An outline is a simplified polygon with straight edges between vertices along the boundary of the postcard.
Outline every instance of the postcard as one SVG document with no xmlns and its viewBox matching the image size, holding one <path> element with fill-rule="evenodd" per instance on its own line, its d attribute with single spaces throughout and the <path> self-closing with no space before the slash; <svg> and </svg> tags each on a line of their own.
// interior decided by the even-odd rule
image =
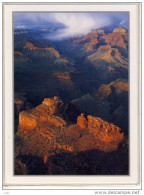
<svg viewBox="0 0 144 195">
<path fill-rule="evenodd" d="M 141 183 L 140 140 L 141 129 L 140 128 L 140 100 L 137 95 L 140 95 L 140 72 L 141 66 L 140 57 L 141 53 L 138 33 L 140 33 L 140 3 L 126 4 L 79 4 L 21 4 L 14 4 L 4 3 L 4 48 L 3 66 L 4 82 L 4 134 L 3 154 L 4 177 L 3 184 L 5 188 L 20 188 L 26 186 L 40 186 L 48 189 L 54 185 L 61 188 L 71 186 L 79 188 L 79 185 L 84 185 L 96 187 L 96 185 L 104 187 L 108 185 L 116 186 L 129 186 L 139 188 Z"/>
</svg>

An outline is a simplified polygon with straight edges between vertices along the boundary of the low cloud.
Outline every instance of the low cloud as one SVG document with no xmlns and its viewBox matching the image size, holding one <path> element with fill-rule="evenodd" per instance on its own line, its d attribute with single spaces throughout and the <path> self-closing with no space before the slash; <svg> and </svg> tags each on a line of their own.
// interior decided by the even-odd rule
<svg viewBox="0 0 144 195">
<path fill-rule="evenodd" d="M 15 26 L 19 26 L 22 25 L 26 26 L 31 25 L 47 25 L 47 27 L 56 26 L 61 26 L 65 27 L 50 35 L 48 35 L 48 38 L 53 39 L 62 39 L 70 37 L 76 37 L 81 36 L 87 34 L 90 30 L 95 29 L 97 29 L 112 25 L 122 25 L 127 26 L 128 24 L 128 14 L 121 13 L 16 13 L 14 16 L 14 20 Z"/>
<path fill-rule="evenodd" d="M 58 38 L 62 38 L 71 37 L 80 36 L 85 34 L 89 32 L 91 29 L 103 27 L 103 26 L 108 25 L 110 24 L 110 20 L 106 19 L 108 18 L 104 18 L 96 17 L 98 18 L 92 17 L 92 15 L 80 13 L 72 13 L 68 14 L 60 13 L 55 15 L 55 20 L 58 22 L 62 23 L 66 28 L 60 31 L 59 32 Z"/>
</svg>

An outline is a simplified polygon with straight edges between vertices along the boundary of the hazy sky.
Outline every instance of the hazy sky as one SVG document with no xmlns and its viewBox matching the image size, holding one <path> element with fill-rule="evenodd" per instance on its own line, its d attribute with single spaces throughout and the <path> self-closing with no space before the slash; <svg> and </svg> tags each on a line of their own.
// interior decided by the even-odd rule
<svg viewBox="0 0 144 195">
<path fill-rule="evenodd" d="M 80 35 L 88 33 L 91 29 L 95 29 L 102 28 L 110 26 L 119 27 L 117 26 L 122 26 L 128 29 L 128 13 L 103 13 L 99 12 L 91 13 L 44 13 L 29 13 L 25 12 L 27 13 L 14 13 L 14 24 L 15 28 L 18 27 L 22 26 L 27 27 L 40 25 L 44 25 L 48 27 L 58 27 L 62 26 L 66 28 L 62 30 L 61 30 L 59 34 L 59 36 L 67 37 L 71 37 Z"/>
</svg>

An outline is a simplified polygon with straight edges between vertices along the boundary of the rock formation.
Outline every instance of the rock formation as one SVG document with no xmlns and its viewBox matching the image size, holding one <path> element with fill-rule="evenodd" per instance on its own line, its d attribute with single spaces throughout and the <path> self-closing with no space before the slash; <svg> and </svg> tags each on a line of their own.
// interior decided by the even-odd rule
<svg viewBox="0 0 144 195">
<path fill-rule="evenodd" d="M 59 52 L 53 48 L 49 47 L 50 48 L 45 47 L 47 48 L 39 48 L 35 46 L 33 46 L 35 45 L 29 42 L 28 41 L 24 47 L 23 46 L 24 51 L 29 51 L 41 53 L 46 53 L 47 52 L 52 54 L 57 58 L 61 57 L 60 56 Z"/>
<path fill-rule="evenodd" d="M 85 48 L 88 50 L 94 50 L 100 45 L 101 49 L 103 50 L 104 47 L 101 45 L 111 45 L 113 47 L 118 47 L 122 48 L 127 49 L 128 39 L 128 33 L 125 28 L 121 27 L 117 28 L 115 28 L 112 33 L 105 34 L 103 30 L 93 30 L 82 38 L 74 41 L 76 43 L 83 43 Z"/>
<path fill-rule="evenodd" d="M 64 103 L 57 97 L 53 98 L 45 98 L 42 104 L 31 110 L 27 111 L 22 111 L 19 115 L 19 126 L 17 135 L 23 137 L 27 136 L 27 139 L 30 139 L 29 136 L 31 133 L 36 136 L 36 135 L 40 135 L 45 138 L 49 140 L 51 144 L 45 147 L 50 147 L 54 149 L 62 149 L 68 151 L 75 151 L 79 152 L 80 151 L 84 151 L 88 149 L 94 149 L 98 148 L 102 151 L 112 151 L 117 149 L 119 143 L 123 141 L 124 135 L 119 127 L 113 124 L 109 123 L 105 121 L 100 118 L 88 115 L 87 117 L 82 114 L 77 117 L 77 124 L 71 124 L 62 118 L 61 112 L 63 112 L 62 107 Z M 44 161 L 45 163 L 47 158 L 44 155 Z M 35 142 L 36 140 L 31 141 Z"/>
<path fill-rule="evenodd" d="M 128 83 L 122 82 L 114 82 L 114 81 L 108 84 L 109 85 L 103 84 L 101 85 L 96 94 L 96 96 L 100 97 L 102 100 L 108 97 L 112 92 L 112 86 L 114 89 L 116 94 L 119 94 L 124 91 L 128 92 Z"/>
<path fill-rule="evenodd" d="M 99 49 L 98 50 L 98 51 L 88 56 L 87 59 L 92 62 L 94 62 L 98 60 L 101 61 L 99 60 L 104 61 L 110 63 L 116 64 L 120 66 L 126 65 L 128 64 L 127 59 L 123 57 L 117 48 L 112 48 L 108 46 L 106 47 L 102 46 L 104 47 L 102 47 Z M 103 51 L 105 52 L 100 52 Z"/>
<path fill-rule="evenodd" d="M 121 27 L 117 28 L 116 28 L 112 31 L 115 33 L 127 33 L 127 30 L 125 28 Z"/>
<path fill-rule="evenodd" d="M 80 116 L 78 116 L 77 120 L 77 124 L 80 128 L 85 129 L 87 128 L 88 124 L 88 122 L 84 116 L 83 112 Z"/>
<path fill-rule="evenodd" d="M 22 111 L 19 115 L 19 128 L 18 133 L 22 135 L 28 134 L 29 132 L 35 129 L 41 125 L 41 123 L 46 121 L 53 125 L 57 127 L 60 126 L 60 127 L 66 124 L 61 118 L 57 116 L 53 117 L 54 113 L 55 115 L 59 113 L 61 109 L 62 108 L 59 108 L 63 106 L 63 102 L 57 97 L 53 97 L 55 98 L 45 98 L 41 105 L 40 105 L 35 108 L 31 110 L 26 111 Z"/>
</svg>

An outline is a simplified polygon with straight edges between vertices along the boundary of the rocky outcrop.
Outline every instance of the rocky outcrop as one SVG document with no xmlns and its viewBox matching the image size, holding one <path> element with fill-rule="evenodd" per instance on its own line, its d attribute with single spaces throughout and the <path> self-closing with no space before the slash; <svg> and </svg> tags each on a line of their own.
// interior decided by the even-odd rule
<svg viewBox="0 0 144 195">
<path fill-rule="evenodd" d="M 124 49 L 127 49 L 128 43 L 128 35 L 127 31 L 123 28 L 116 28 L 112 33 L 108 33 L 108 34 L 103 36 L 103 40 L 104 39 L 106 44 L 108 44 L 112 46 L 116 46 Z"/>
<path fill-rule="evenodd" d="M 119 127 L 113 124 L 109 123 L 105 121 L 100 118 L 91 116 L 86 117 L 88 118 L 88 126 L 89 132 L 93 134 L 96 138 L 99 138 L 103 143 L 103 141 L 106 142 L 113 142 L 118 144 L 119 143 L 124 139 L 124 134 L 120 132 L 122 130 Z"/>
<path fill-rule="evenodd" d="M 109 45 L 101 45 L 98 49 L 98 50 L 105 51 L 111 49 L 111 46 Z"/>
<path fill-rule="evenodd" d="M 82 38 L 80 42 L 88 40 L 86 41 L 89 41 L 94 39 L 98 39 L 96 38 L 103 35 L 105 35 L 104 31 L 102 30 L 98 30 L 92 29 L 94 30 L 90 30 L 92 31 L 86 35 Z"/>
<path fill-rule="evenodd" d="M 115 93 L 118 94 L 122 93 L 124 91 L 128 92 L 128 83 L 120 82 L 111 82 L 110 84 L 106 85 L 107 84 L 102 84 L 98 90 L 96 94 L 96 96 L 100 97 L 102 100 L 106 98 L 115 90 Z M 113 87 L 114 89 L 114 90 L 112 89 Z"/>
<path fill-rule="evenodd" d="M 120 28 L 116 28 L 112 31 L 115 33 L 127 33 L 127 30 L 123 27 L 118 27 Z"/>
<path fill-rule="evenodd" d="M 92 50 L 96 49 L 96 47 L 99 42 L 97 38 L 93 39 L 89 42 L 85 44 L 84 43 L 84 47 L 88 50 Z"/>
<path fill-rule="evenodd" d="M 64 111 L 62 108 L 63 104 L 64 104 L 60 98 L 56 97 L 52 98 L 45 98 L 41 105 L 40 105 L 33 109 L 28 111 L 22 111 L 19 115 L 19 125 L 18 132 L 17 134 L 21 136 L 25 136 L 34 131 L 47 138 L 55 143 L 54 145 L 58 145 L 59 150 L 61 148 L 60 147 L 64 148 L 64 144 L 66 147 L 70 147 L 75 148 L 75 144 L 76 140 L 80 141 L 79 136 L 80 132 L 82 132 L 87 135 L 83 136 L 83 140 L 85 136 L 89 139 L 90 142 L 90 137 L 94 137 L 93 138 L 101 147 L 103 144 L 108 145 L 111 143 L 111 145 L 119 146 L 118 145 L 123 139 L 124 135 L 120 133 L 121 129 L 120 128 L 97 117 L 95 117 L 88 115 L 86 118 L 83 113 L 77 117 L 77 123 L 72 125 L 71 125 L 64 120 L 62 116 L 62 112 Z M 59 136 L 63 137 L 61 139 L 63 140 L 61 145 L 63 145 L 63 146 L 59 146 L 59 142 L 58 144 L 56 141 L 58 137 Z M 66 141 L 69 136 L 70 140 L 73 136 L 74 138 L 73 142 Z M 83 148 L 79 148 L 80 151 L 84 149 L 85 147 Z M 95 148 L 95 144 L 91 146 Z M 110 147 L 109 150 L 111 150 Z M 89 141 L 88 144 L 89 146 Z"/>
<path fill-rule="evenodd" d="M 106 43 L 111 45 L 114 46 L 120 47 L 126 49 L 127 47 L 127 43 L 126 45 L 123 37 L 121 34 L 110 33 L 112 34 L 107 34 L 109 35 L 105 36 L 105 41 Z"/>
<path fill-rule="evenodd" d="M 77 120 L 77 124 L 80 128 L 85 129 L 87 128 L 88 124 L 88 122 L 84 116 L 83 112 L 80 116 L 78 116 Z"/>
<path fill-rule="evenodd" d="M 65 104 L 60 98 L 56 97 L 52 98 L 45 98 L 41 104 L 35 108 L 28 111 L 22 111 L 19 116 L 19 128 L 17 136 L 22 138 L 20 144 L 17 144 L 15 155 L 17 159 L 22 156 L 31 156 L 30 159 L 37 157 L 37 159 L 41 159 L 42 167 L 48 166 L 48 173 L 54 172 L 52 170 L 53 165 L 55 168 L 54 162 L 56 161 L 51 161 L 55 155 L 60 155 L 64 152 L 77 156 L 81 152 L 93 151 L 97 151 L 107 153 L 113 152 L 117 150 L 120 143 L 124 142 L 124 135 L 119 127 L 102 119 L 98 117 L 94 117 L 90 115 L 87 116 L 82 113 L 77 117 L 77 122 L 71 124 L 64 120 L 62 114 L 64 110 L 62 107 L 62 103 Z M 23 164 L 16 162 L 16 173 L 19 174 L 19 173 L 23 174 L 23 170 L 25 170 Z M 79 163 L 76 158 L 76 167 L 80 166 L 81 160 Z M 51 113 L 50 109 L 52 106 L 54 112 L 55 107 L 55 112 Z M 66 159 L 62 159 L 61 164 L 65 163 Z M 62 172 L 64 167 L 62 164 L 61 166 Z M 21 168 L 20 172 L 17 167 Z M 22 160 L 25 161 L 25 158 Z"/>
<path fill-rule="evenodd" d="M 45 47 L 47 48 L 39 48 L 35 46 L 33 46 L 35 45 L 29 42 L 27 42 L 25 46 L 24 48 L 23 46 L 24 51 L 29 51 L 41 53 L 46 53 L 47 52 L 52 54 L 57 58 L 61 57 L 60 56 L 59 52 L 53 48 L 49 47 L 50 48 Z"/>
<path fill-rule="evenodd" d="M 59 98 L 55 96 L 54 98 L 45 98 L 43 102 L 41 103 L 43 104 L 47 106 L 48 106 L 48 114 L 51 115 L 55 114 L 60 111 L 62 106 L 63 106 L 63 103 L 60 98 Z"/>
<path fill-rule="evenodd" d="M 25 46 L 26 47 L 23 47 L 24 50 L 33 51 L 38 50 L 38 48 L 34 46 L 35 45 L 29 42 L 27 42 Z"/>
<path fill-rule="evenodd" d="M 110 152 L 114 151 L 118 149 L 118 145 L 124 140 L 124 133 L 121 132 L 121 128 L 113 124 L 103 120 L 102 119 L 98 117 L 94 117 L 90 115 L 89 114 L 86 118 L 82 113 L 77 119 L 77 124 L 69 126 L 65 132 L 64 137 L 65 137 L 65 141 L 67 144 L 71 144 L 73 146 L 73 150 L 77 152 L 95 149 L 106 152 Z"/>
<path fill-rule="evenodd" d="M 104 35 L 104 33 L 105 35 L 104 30 L 100 29 L 96 30 L 94 29 L 90 31 L 92 32 L 90 33 L 97 33 L 99 35 Z"/>
<path fill-rule="evenodd" d="M 93 30 L 81 39 L 73 41 L 76 43 L 84 43 L 84 47 L 88 50 L 92 50 L 96 49 L 96 48 L 99 43 L 98 37 L 104 35 L 104 32 L 101 30 Z"/>
<path fill-rule="evenodd" d="M 102 50 L 105 52 L 101 52 L 101 50 L 99 50 L 96 52 L 88 56 L 87 58 L 90 62 L 94 62 L 98 60 L 100 61 L 104 61 L 110 63 L 116 64 L 120 66 L 126 65 L 128 64 L 127 59 L 123 57 L 117 48 L 111 48 L 110 46 L 110 48 L 106 50 Z"/>
<path fill-rule="evenodd" d="M 35 129 L 37 125 L 37 117 L 36 117 L 30 113 L 25 111 L 22 111 L 19 115 L 19 129 L 18 131 L 19 133 L 24 135 Z"/>
<path fill-rule="evenodd" d="M 61 127 L 64 125 L 66 125 L 66 123 L 64 120 L 57 116 L 53 116 L 57 114 L 61 111 L 61 107 L 63 106 L 63 102 L 57 97 L 53 97 L 55 98 L 45 98 L 42 104 L 31 110 L 26 111 L 22 111 L 19 115 L 19 127 L 18 134 L 23 135 L 25 135 L 42 125 L 40 124 L 46 121 L 52 125 L 53 126 L 57 127 Z"/>
<path fill-rule="evenodd" d="M 119 127 L 111 123 L 109 123 L 105 121 L 100 118 L 91 116 L 92 115 L 88 115 L 86 119 L 82 113 L 81 116 L 79 116 L 77 120 L 77 124 L 80 128 L 87 129 L 87 131 L 93 135 L 97 139 L 101 140 L 101 142 L 117 142 L 117 144 L 123 140 L 124 136 L 124 134 L 120 132 L 122 130 Z"/>
<path fill-rule="evenodd" d="M 74 41 L 76 43 L 80 43 L 84 44 L 84 47 L 88 50 L 92 50 L 90 51 L 97 49 L 99 46 L 100 44 L 100 50 L 107 50 L 107 47 L 111 46 L 114 47 L 121 47 L 119 48 L 127 49 L 128 43 L 128 33 L 125 28 L 121 27 L 117 28 L 115 28 L 112 33 L 105 34 L 103 30 L 93 30 L 82 38 Z"/>
<path fill-rule="evenodd" d="M 58 51 L 53 48 L 44 48 L 44 51 L 47 51 L 53 54 L 58 58 L 60 57 L 60 55 Z"/>
</svg>

